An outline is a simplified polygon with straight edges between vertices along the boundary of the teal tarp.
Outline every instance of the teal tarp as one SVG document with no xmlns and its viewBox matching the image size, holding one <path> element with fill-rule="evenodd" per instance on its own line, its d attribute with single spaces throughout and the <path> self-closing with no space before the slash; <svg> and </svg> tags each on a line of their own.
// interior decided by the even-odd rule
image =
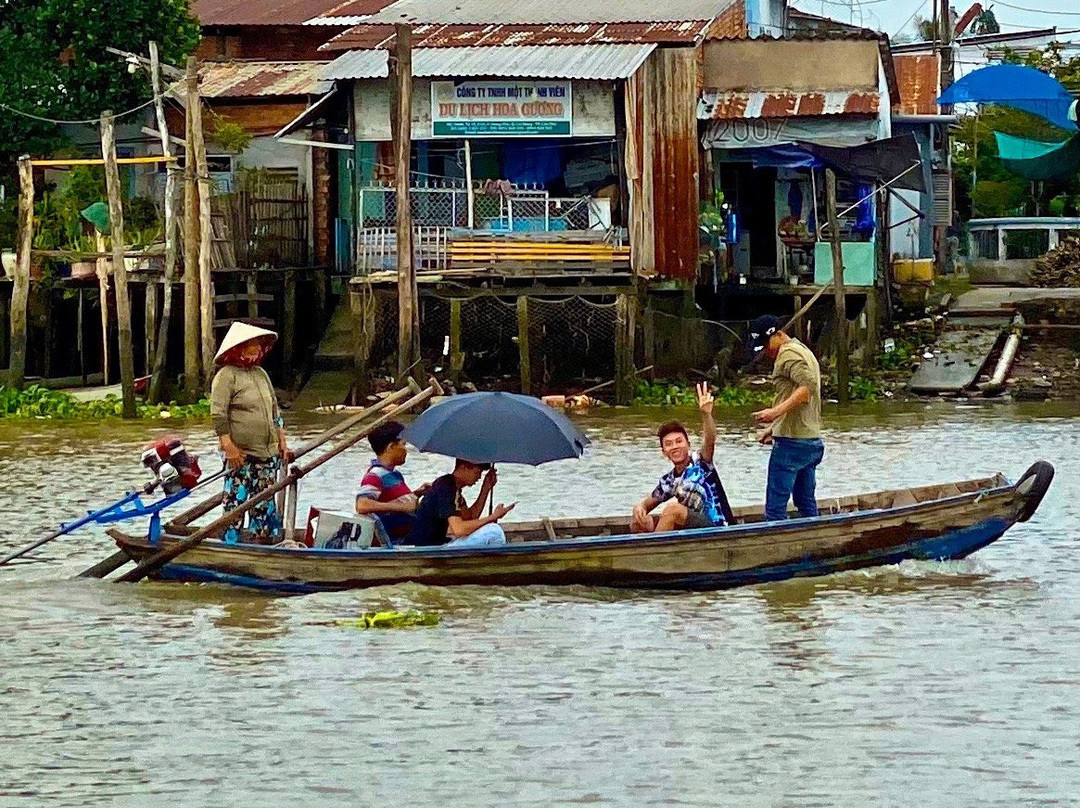
<svg viewBox="0 0 1080 808">
<path fill-rule="evenodd" d="M 1021 138 L 1001 133 L 995 133 L 999 156 L 1008 169 L 1031 180 L 1041 180 L 1073 175 L 1080 172 L 1080 135 L 1064 142 L 1052 143 Z"/>
</svg>

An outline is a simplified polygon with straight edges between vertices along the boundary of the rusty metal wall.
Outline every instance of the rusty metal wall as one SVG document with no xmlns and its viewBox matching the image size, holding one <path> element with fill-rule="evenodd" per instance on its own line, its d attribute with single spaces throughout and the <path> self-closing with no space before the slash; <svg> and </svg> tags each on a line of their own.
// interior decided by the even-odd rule
<svg viewBox="0 0 1080 808">
<path fill-rule="evenodd" d="M 652 186 L 655 268 L 660 277 L 693 280 L 697 276 L 699 247 L 699 198 L 698 194 L 699 170 L 698 125 L 696 113 L 698 78 L 698 59 L 694 48 L 670 48 L 656 51 L 647 64 L 650 74 L 650 86 L 646 103 L 652 114 L 644 116 L 643 124 L 653 130 L 642 139 L 651 146 L 651 171 L 644 174 Z"/>
</svg>

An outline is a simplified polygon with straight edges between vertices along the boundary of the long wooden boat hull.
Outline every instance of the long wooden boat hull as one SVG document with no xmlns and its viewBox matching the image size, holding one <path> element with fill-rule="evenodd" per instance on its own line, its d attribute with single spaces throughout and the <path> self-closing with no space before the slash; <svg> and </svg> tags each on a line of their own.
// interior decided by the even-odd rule
<svg viewBox="0 0 1080 808">
<path fill-rule="evenodd" d="M 644 535 L 619 535 L 623 519 L 561 520 L 507 525 L 510 542 L 505 547 L 477 549 L 423 548 L 348 550 L 292 549 L 206 540 L 160 569 L 161 579 L 222 583 L 286 593 L 304 593 L 416 582 L 436 586 L 582 585 L 668 589 L 718 589 L 902 562 L 909 559 L 940 560 L 963 558 L 997 540 L 1016 522 L 1028 519 L 1037 507 L 1054 473 L 1049 464 L 1037 464 L 1014 486 L 1001 476 L 953 484 L 821 501 L 821 517 L 762 523 L 759 509 L 741 509 L 742 522 L 736 526 Z M 157 544 L 114 531 L 113 536 L 122 550 L 139 560 L 184 537 L 166 535 Z"/>
</svg>

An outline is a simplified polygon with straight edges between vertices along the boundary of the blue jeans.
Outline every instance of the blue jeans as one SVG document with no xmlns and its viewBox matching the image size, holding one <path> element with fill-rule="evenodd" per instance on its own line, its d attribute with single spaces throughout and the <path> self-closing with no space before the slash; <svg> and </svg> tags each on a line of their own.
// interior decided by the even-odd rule
<svg viewBox="0 0 1080 808">
<path fill-rule="evenodd" d="M 769 461 L 765 510 L 765 520 L 770 521 L 787 519 L 788 500 L 792 498 L 802 517 L 818 516 L 815 493 L 816 483 L 816 469 L 823 459 L 824 447 L 820 439 L 775 438 Z"/>
<path fill-rule="evenodd" d="M 448 544 L 442 546 L 454 549 L 459 548 L 473 548 L 503 546 L 507 543 L 505 534 L 502 527 L 495 523 L 490 523 L 479 528 L 472 533 L 465 537 L 451 540 Z"/>
</svg>

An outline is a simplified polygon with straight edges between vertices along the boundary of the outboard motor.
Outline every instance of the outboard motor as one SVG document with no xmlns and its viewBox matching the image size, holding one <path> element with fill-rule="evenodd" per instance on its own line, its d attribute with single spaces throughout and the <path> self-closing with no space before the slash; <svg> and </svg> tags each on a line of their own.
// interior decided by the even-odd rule
<svg viewBox="0 0 1080 808">
<path fill-rule="evenodd" d="M 160 485 L 165 495 L 173 495 L 185 489 L 191 490 L 198 483 L 201 473 L 197 456 L 188 453 L 179 437 L 169 436 L 148 444 L 143 451 L 142 458 L 143 465 L 149 469 L 154 478 L 147 488 L 147 493 Z"/>
</svg>

